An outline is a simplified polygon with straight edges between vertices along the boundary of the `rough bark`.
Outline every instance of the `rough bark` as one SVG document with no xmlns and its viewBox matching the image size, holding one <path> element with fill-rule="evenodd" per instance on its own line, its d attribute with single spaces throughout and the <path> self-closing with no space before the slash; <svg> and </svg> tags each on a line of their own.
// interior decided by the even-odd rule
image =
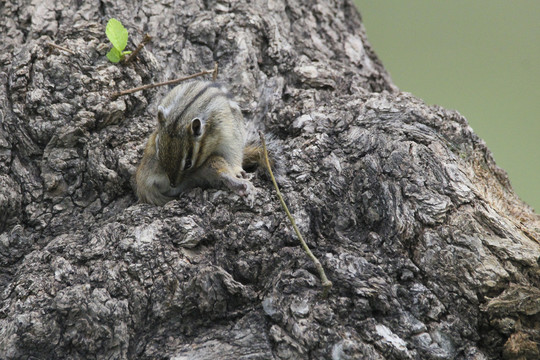
<svg viewBox="0 0 540 360">
<path fill-rule="evenodd" d="M 513 193 L 505 173 L 496 166 L 488 149 L 459 113 L 428 105 L 396 88 L 368 44 L 359 15 L 349 0 L 159 1 L 149 3 L 137 1 L 39 1 L 7 0 L 0 9 L 0 354 L 2 359 L 361 359 L 537 359 L 540 336 L 539 217 Z M 328 298 L 322 299 L 315 268 L 299 247 L 267 179 L 258 176 L 254 182 L 260 193 L 253 208 L 229 191 L 196 189 L 160 208 L 136 203 L 131 181 L 147 137 L 154 126 L 156 104 L 167 89 L 154 89 L 110 100 L 110 92 L 190 74 L 212 67 L 215 60 L 220 64 L 219 80 L 231 87 L 247 118 L 260 121 L 283 141 L 287 183 L 283 191 L 297 222 L 334 285 Z M 155 37 L 134 63 L 125 66 L 108 63 L 104 28 L 109 17 L 119 18 L 130 31 L 132 49 L 146 31 Z M 73 50 L 74 55 L 47 46 L 50 41 Z"/>
</svg>

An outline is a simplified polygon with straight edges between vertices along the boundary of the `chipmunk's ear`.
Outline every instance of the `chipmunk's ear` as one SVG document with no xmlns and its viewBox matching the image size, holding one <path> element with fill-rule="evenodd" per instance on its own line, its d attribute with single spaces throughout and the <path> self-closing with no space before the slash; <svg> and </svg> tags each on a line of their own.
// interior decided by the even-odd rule
<svg viewBox="0 0 540 360">
<path fill-rule="evenodd" d="M 159 125 L 165 125 L 165 109 L 161 106 L 158 107 L 158 112 L 157 117 Z"/>
<path fill-rule="evenodd" d="M 191 129 L 194 137 L 199 137 L 203 134 L 204 126 L 204 122 L 199 118 L 194 118 L 191 122 Z"/>
</svg>

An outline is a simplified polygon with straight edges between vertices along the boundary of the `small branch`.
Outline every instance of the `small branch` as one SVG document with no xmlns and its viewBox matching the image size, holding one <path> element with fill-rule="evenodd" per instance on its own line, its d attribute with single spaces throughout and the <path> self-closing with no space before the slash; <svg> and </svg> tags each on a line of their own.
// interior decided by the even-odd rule
<svg viewBox="0 0 540 360">
<path fill-rule="evenodd" d="M 73 51 L 69 49 L 53 43 L 47 43 L 47 45 L 53 48 L 57 48 L 58 49 L 69 53 L 73 55 L 77 55 Z"/>
<path fill-rule="evenodd" d="M 134 60 L 135 58 L 145 45 L 152 39 L 150 35 L 149 34 L 145 34 L 142 40 L 138 45 L 136 49 L 130 54 L 131 55 L 124 60 L 125 64 L 127 64 Z"/>
<path fill-rule="evenodd" d="M 215 62 L 214 64 L 214 68 L 212 76 L 212 80 L 215 82 L 217 80 L 218 72 L 218 62 Z"/>
<path fill-rule="evenodd" d="M 144 85 L 139 87 L 129 89 L 121 91 L 111 94 L 111 97 L 115 98 L 121 96 L 144 90 L 167 85 L 173 85 L 187 80 L 205 75 L 215 73 L 215 68 L 211 70 L 204 70 L 198 73 L 187 76 L 180 78 L 163 82 Z"/>
<path fill-rule="evenodd" d="M 272 171 L 269 160 L 265 141 L 263 133 L 259 131 L 259 135 L 262 143 L 266 165 L 275 188 L 282 207 L 286 213 L 291 223 L 296 234 L 299 239 L 304 250 L 308 255 L 314 263 L 316 267 L 320 277 L 323 288 L 323 292 L 322 296 L 326 297 L 333 284 L 326 276 L 324 269 L 319 261 L 313 254 L 304 240 L 287 206 L 284 201 Z"/>
</svg>

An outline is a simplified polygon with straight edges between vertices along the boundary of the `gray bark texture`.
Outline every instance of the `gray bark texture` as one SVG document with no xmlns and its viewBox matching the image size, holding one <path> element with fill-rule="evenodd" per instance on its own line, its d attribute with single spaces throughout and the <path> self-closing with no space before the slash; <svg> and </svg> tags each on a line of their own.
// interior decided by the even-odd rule
<svg viewBox="0 0 540 360">
<path fill-rule="evenodd" d="M 396 88 L 368 43 L 359 14 L 349 0 L 214 0 L 105 1 L 3 0 L 0 13 L 0 359 L 538 359 L 540 339 L 540 219 L 531 208 L 518 199 L 486 147 L 459 113 L 430 105 Z M 157 103 L 169 89 L 162 87 L 112 99 L 109 93 L 211 69 L 215 61 L 220 62 L 219 81 L 231 88 L 247 119 L 259 121 L 283 143 L 284 195 L 300 228 L 334 286 L 324 299 L 315 267 L 298 244 L 269 180 L 259 173 L 253 181 L 259 194 L 253 207 L 227 189 L 195 189 L 162 207 L 137 203 L 131 180 L 154 125 Z M 130 32 L 131 51 L 147 32 L 154 38 L 131 64 L 111 64 L 105 56 L 110 46 L 104 32 L 108 18 L 119 18 Z M 48 46 L 49 42 L 71 49 L 73 54 Z"/>
</svg>

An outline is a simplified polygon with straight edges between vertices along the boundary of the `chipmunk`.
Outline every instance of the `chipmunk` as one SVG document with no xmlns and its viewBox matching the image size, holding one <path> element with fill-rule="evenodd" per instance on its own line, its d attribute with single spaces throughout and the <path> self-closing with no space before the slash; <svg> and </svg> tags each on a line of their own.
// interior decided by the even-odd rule
<svg viewBox="0 0 540 360">
<path fill-rule="evenodd" d="M 219 187 L 224 185 L 241 196 L 245 196 L 251 204 L 257 191 L 249 180 L 249 176 L 244 169 L 248 169 L 258 165 L 264 165 L 264 154 L 256 128 L 250 121 L 247 127 L 239 107 L 226 90 L 218 84 L 207 81 L 191 81 L 177 86 L 164 98 L 158 108 L 157 119 L 157 129 L 151 134 L 146 146 L 143 157 L 136 173 L 136 191 L 139 201 L 157 205 L 163 205 L 186 190 L 195 187 Z M 275 141 L 272 141 L 271 153 L 276 154 Z M 273 155 L 271 163 L 276 163 Z"/>
</svg>

